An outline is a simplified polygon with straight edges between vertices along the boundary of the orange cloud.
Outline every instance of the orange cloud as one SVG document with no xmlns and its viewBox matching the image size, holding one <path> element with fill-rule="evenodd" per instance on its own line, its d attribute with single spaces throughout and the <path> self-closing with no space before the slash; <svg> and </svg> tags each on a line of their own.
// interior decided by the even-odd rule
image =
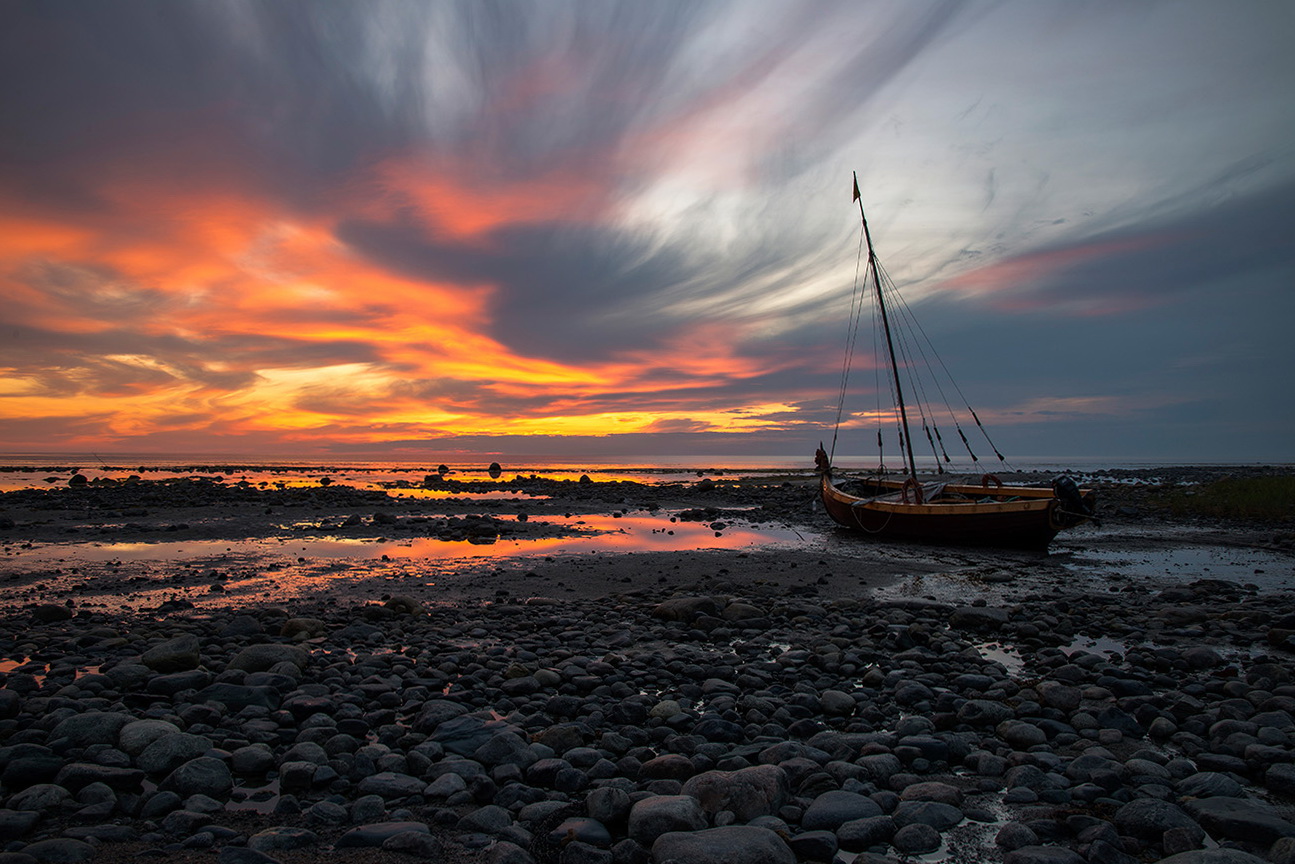
<svg viewBox="0 0 1295 864">
<path fill-rule="evenodd" d="M 21 357 L 3 370 L 0 417 L 51 430 L 28 446 L 112 446 L 143 436 L 246 436 L 255 440 L 376 442 L 432 436 L 521 434 L 594 435 L 676 428 L 745 431 L 775 426 L 785 420 L 763 419 L 766 413 L 787 413 L 787 406 L 680 405 L 674 410 L 600 404 L 603 393 L 644 394 L 714 387 L 788 366 L 787 360 L 746 357 L 738 349 L 742 332 L 692 324 L 654 350 L 636 349 L 602 363 L 575 365 L 521 355 L 489 335 L 494 284 L 423 280 L 386 269 L 338 239 L 337 226 L 345 218 L 393 219 L 412 208 L 434 236 L 477 245 L 499 227 L 530 221 L 595 219 L 609 196 L 593 179 L 561 170 L 519 182 L 492 181 L 407 158 L 391 158 L 376 165 L 368 182 L 339 187 L 322 212 L 302 212 L 259 190 L 255 180 L 220 171 L 206 178 L 195 165 L 192 183 L 173 183 L 105 170 L 94 192 L 104 206 L 94 211 L 13 217 L 20 209 L 0 199 L 0 281 L 12 305 L 11 319 L 59 347 Z"/>
</svg>

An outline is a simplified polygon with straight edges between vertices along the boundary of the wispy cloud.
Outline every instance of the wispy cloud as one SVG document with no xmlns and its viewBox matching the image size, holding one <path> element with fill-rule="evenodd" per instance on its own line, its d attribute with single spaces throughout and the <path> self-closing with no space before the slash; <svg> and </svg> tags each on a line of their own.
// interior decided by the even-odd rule
<svg viewBox="0 0 1295 864">
<path fill-rule="evenodd" d="M 0 146 L 0 436 L 13 446 L 133 445 L 176 448 L 395 447 L 420 440 L 478 446 L 495 439 L 620 446 L 801 451 L 832 415 L 856 238 L 848 196 L 849 169 L 859 168 L 876 237 L 892 273 L 989 393 L 988 414 L 1073 426 L 1105 405 L 1142 404 L 1145 423 L 1180 423 L 1156 389 L 1181 387 L 1173 368 L 1218 375 L 1272 364 L 1274 351 L 1189 350 L 1161 332 L 1094 358 L 1051 356 L 1046 380 L 1017 356 L 991 366 L 982 340 L 1009 332 L 1018 343 L 1082 344 L 1099 331 L 1126 336 L 1170 316 L 1185 338 L 1220 318 L 1208 305 L 1220 286 L 1242 285 L 1265 299 L 1291 282 L 1294 158 L 1288 141 L 1290 61 L 1265 8 L 1219 17 L 1208 3 L 1140 10 L 959 2 L 881 8 L 846 2 L 435 4 L 403 3 L 10 4 L 1 14 Z M 1105 390 L 1092 376 L 1115 358 L 1167 370 Z M 1237 52 L 1216 67 L 1182 46 L 1203 36 Z M 1017 388 L 1044 385 L 1050 406 L 1034 402 Z M 1094 88 L 1086 76 L 1096 66 L 1112 87 Z M 1049 340 L 1012 329 L 1052 327 Z"/>
</svg>

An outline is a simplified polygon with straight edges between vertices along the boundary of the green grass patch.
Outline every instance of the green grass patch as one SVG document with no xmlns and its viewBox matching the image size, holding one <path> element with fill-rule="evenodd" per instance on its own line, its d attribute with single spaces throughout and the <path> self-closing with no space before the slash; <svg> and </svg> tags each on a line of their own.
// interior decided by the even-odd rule
<svg viewBox="0 0 1295 864">
<path fill-rule="evenodd" d="M 1295 476 L 1270 476 L 1219 480 L 1206 485 L 1162 493 L 1160 503 L 1176 515 L 1287 521 L 1295 520 Z"/>
</svg>

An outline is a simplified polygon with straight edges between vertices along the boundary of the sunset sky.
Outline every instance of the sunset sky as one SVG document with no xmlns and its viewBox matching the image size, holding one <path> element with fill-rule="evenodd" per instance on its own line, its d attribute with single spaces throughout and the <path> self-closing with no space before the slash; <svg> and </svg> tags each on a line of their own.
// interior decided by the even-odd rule
<svg viewBox="0 0 1295 864">
<path fill-rule="evenodd" d="M 375 456 L 463 451 L 565 458 L 764 455 L 807 460 L 834 420 L 859 237 L 849 178 L 857 170 L 878 254 L 1006 455 L 1198 461 L 1295 461 L 1295 51 L 1295 6 L 1288 2 L 985 2 L 736 0 L 732 2 L 327 2 L 7 1 L 0 16 L 0 451 Z M 862 430 L 837 453 L 870 454 L 876 433 Z M 871 369 L 847 412 L 873 407 Z"/>
</svg>

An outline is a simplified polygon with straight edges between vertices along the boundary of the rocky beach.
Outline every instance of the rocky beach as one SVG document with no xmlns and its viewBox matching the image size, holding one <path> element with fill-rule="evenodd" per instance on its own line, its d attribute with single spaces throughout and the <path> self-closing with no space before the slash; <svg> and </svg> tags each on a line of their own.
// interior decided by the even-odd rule
<svg viewBox="0 0 1295 864">
<path fill-rule="evenodd" d="M 1185 468 L 1093 474 L 1104 522 L 1072 532 L 1050 555 L 873 544 L 832 531 L 806 476 L 750 481 L 717 473 L 677 483 L 422 475 L 368 490 L 332 481 L 276 488 L 207 471 L 176 478 L 63 476 L 57 483 L 0 493 L 0 862 L 480 862 L 495 864 L 729 864 L 926 861 L 1078 864 L 1295 862 L 1295 535 L 1289 522 L 1175 516 L 1156 497 L 1166 488 L 1190 488 L 1238 469 Z M 1169 564 L 1153 573 L 1101 561 L 1110 553 Z M 1228 571 L 1186 553 L 1219 549 Z"/>
</svg>

